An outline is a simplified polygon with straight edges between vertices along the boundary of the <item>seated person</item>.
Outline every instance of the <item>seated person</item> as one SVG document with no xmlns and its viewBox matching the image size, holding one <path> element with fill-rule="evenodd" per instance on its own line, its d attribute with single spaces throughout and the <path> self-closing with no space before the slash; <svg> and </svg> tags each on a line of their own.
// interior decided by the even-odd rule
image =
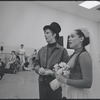
<svg viewBox="0 0 100 100">
<path fill-rule="evenodd" d="M 37 50 L 35 48 L 34 51 L 32 55 L 32 60 L 33 70 L 34 68 L 34 62 L 36 58 L 37 54 Z"/>
<path fill-rule="evenodd" d="M 37 50 L 35 49 L 32 55 L 32 61 L 34 62 L 36 58 L 37 52 Z"/>
<path fill-rule="evenodd" d="M 3 78 L 4 74 L 4 64 L 2 60 L 0 58 L 0 80 Z"/>
<path fill-rule="evenodd" d="M 19 71 L 21 65 L 20 58 L 17 54 L 16 56 L 16 61 L 15 62 L 17 71 Z"/>
<path fill-rule="evenodd" d="M 31 69 L 29 66 L 28 58 L 25 58 L 25 62 L 22 68 L 24 71 L 30 71 Z"/>
<path fill-rule="evenodd" d="M 11 72 L 15 73 L 16 73 L 16 56 L 15 51 L 11 51 L 11 55 L 10 60 L 7 64 L 5 68 L 5 73 L 7 72 L 10 73 L 8 72 L 13 73 Z"/>
</svg>

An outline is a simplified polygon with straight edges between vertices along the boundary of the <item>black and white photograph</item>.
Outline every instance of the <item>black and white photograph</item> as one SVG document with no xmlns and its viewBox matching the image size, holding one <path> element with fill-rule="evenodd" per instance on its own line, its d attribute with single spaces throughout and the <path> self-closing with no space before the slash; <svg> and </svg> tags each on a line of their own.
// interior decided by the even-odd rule
<svg viewBox="0 0 100 100">
<path fill-rule="evenodd" d="M 100 99 L 100 1 L 96 0 L 86 1 L 88 0 L 81 1 L 77 0 L 73 1 L 54 1 L 43 1 L 39 0 L 33 1 L 35 0 L 27 1 L 15 1 L 0 1 L 0 99 L 48 99 L 52 100 L 53 99 L 60 99 L 64 100 L 71 99 Z"/>
</svg>

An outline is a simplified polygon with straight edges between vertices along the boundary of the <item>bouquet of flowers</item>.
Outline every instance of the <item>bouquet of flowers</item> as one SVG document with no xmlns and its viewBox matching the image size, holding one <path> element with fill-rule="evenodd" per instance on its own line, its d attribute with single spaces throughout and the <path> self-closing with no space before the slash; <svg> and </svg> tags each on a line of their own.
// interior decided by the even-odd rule
<svg viewBox="0 0 100 100">
<path fill-rule="evenodd" d="M 53 70 L 56 74 L 61 75 L 62 75 L 66 78 L 68 78 L 70 73 L 70 66 L 65 63 L 66 62 L 61 62 L 60 64 L 56 64 L 53 66 Z M 52 89 L 54 91 L 60 87 L 61 85 L 61 83 L 56 79 L 54 79 L 54 80 L 50 82 L 50 86 Z"/>
</svg>

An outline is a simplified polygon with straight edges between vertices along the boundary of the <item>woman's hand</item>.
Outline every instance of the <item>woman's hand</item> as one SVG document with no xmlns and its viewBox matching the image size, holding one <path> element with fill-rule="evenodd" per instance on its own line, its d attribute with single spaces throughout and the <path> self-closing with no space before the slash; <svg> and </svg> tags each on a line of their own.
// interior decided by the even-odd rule
<svg viewBox="0 0 100 100">
<path fill-rule="evenodd" d="M 61 75 L 63 73 L 63 69 L 61 67 L 59 70 L 58 69 L 56 73 Z"/>
<path fill-rule="evenodd" d="M 70 71 L 64 70 L 63 72 L 63 76 L 66 78 L 69 78 Z"/>
<path fill-rule="evenodd" d="M 56 73 L 55 75 L 57 80 L 60 82 L 63 82 L 61 83 L 67 84 L 67 78 L 65 78 L 65 77 L 61 75 Z"/>
</svg>

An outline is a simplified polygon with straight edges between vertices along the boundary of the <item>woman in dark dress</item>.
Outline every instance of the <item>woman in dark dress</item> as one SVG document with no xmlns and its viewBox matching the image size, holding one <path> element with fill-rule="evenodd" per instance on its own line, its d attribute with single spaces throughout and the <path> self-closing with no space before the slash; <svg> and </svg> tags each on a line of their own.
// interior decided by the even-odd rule
<svg viewBox="0 0 100 100">
<path fill-rule="evenodd" d="M 88 30 L 84 29 L 77 29 L 72 32 L 71 33 L 69 37 L 69 48 L 74 49 L 74 53 L 72 54 L 68 63 L 67 63 L 70 67 L 70 71 L 69 78 L 66 79 L 66 78 L 61 75 L 56 75 L 57 80 L 65 84 L 66 84 L 66 89 L 65 96 L 69 99 L 84 99 L 88 98 L 89 94 L 89 89 L 91 88 L 92 84 L 92 61 L 89 53 L 86 51 L 85 46 L 86 46 L 90 43 L 89 34 Z"/>
</svg>

